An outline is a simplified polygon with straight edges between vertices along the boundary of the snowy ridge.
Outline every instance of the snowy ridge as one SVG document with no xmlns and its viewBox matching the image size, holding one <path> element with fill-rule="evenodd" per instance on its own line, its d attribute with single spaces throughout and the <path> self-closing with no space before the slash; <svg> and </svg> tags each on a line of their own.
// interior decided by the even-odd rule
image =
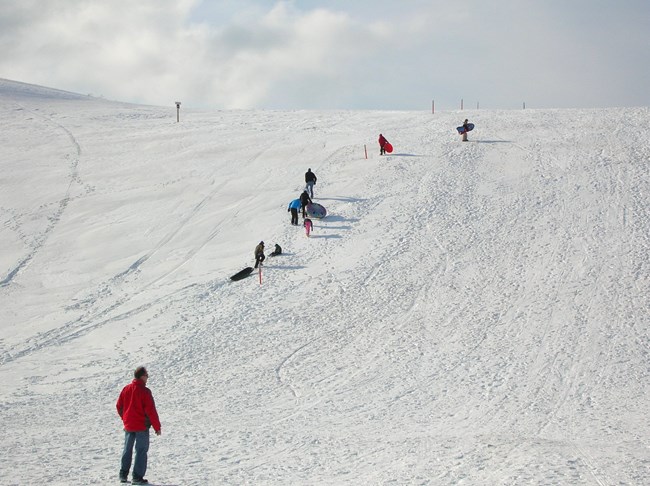
<svg viewBox="0 0 650 486">
<path fill-rule="evenodd" d="M 648 280 L 650 120 L 649 109 L 480 111 L 459 113 L 267 111 L 181 112 L 181 123 L 175 123 L 175 107 L 148 107 L 109 102 L 1 80 L 0 85 L 3 190 L 0 194 L 0 381 L 0 415 L 3 425 L 0 484 L 64 484 L 89 481 L 111 484 L 117 477 L 122 432 L 113 404 L 137 364 L 147 365 L 164 435 L 152 438 L 148 477 L 156 484 L 639 484 L 650 483 Z M 329 211 L 324 221 L 315 220 L 312 237 L 290 224 L 287 203 L 298 195 L 308 166 L 319 176 L 314 195 Z M 257 274 L 237 283 L 227 278 L 253 261 L 253 247 L 261 240 L 282 245 L 285 254 L 267 259 L 261 286 Z M 454 129 L 467 116 L 477 127 L 462 144 Z M 375 139 L 381 131 L 395 147 L 393 155 L 380 157 Z"/>
<path fill-rule="evenodd" d="M 71 100 L 79 100 L 88 99 L 89 97 L 67 91 L 56 89 L 0 78 L 0 94 L 5 98 L 9 98 L 15 101 L 23 99 L 34 101 L 41 100 L 51 102 L 55 100 L 60 100 L 64 101 Z"/>
</svg>

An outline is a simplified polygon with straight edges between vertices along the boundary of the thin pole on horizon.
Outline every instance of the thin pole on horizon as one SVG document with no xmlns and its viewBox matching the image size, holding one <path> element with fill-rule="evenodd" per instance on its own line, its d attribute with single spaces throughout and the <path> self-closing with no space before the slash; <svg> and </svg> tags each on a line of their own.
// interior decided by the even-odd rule
<svg viewBox="0 0 650 486">
<path fill-rule="evenodd" d="M 177 112 L 177 124 L 180 120 L 180 116 L 179 115 L 180 111 L 180 107 L 181 103 L 180 101 L 176 101 L 175 104 L 176 104 Z"/>
<path fill-rule="evenodd" d="M 462 112 L 464 108 L 463 104 L 464 106 L 464 101 L 465 100 L 461 99 L 461 106 L 460 108 Z"/>
<path fill-rule="evenodd" d="M 432 114 L 435 114 L 435 100 L 432 100 Z"/>
</svg>

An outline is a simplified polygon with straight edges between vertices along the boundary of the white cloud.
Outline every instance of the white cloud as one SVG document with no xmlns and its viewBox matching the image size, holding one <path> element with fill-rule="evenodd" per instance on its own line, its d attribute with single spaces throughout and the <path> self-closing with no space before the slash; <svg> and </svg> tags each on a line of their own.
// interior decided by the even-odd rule
<svg viewBox="0 0 650 486">
<path fill-rule="evenodd" d="M 356 23 L 348 15 L 320 9 L 303 12 L 282 1 L 268 11 L 245 17 L 228 24 L 188 23 L 195 2 L 143 0 L 137 2 L 126 1 L 94 2 L 73 1 L 57 3 L 31 17 L 29 13 L 37 10 L 34 2 L 13 10 L 21 20 L 12 25 L 15 33 L 27 24 L 39 35 L 24 35 L 20 50 L 0 63 L 0 71 L 4 77 L 40 83 L 128 100 L 159 103 L 181 96 L 195 103 L 211 104 L 229 108 L 243 108 L 272 104 L 275 97 L 285 98 L 283 87 L 318 80 L 321 85 L 334 82 L 342 66 L 381 47 L 382 41 L 388 39 L 387 30 L 377 23 L 366 26 Z"/>
<path fill-rule="evenodd" d="M 453 109 L 460 98 L 480 100 L 483 106 L 517 106 L 526 99 L 533 106 L 594 106 L 647 104 L 648 63 L 650 6 L 638 0 L 626 0 L 614 7 L 577 0 L 569 5 L 565 2 L 523 3 L 498 0 L 488 3 L 470 0 L 458 4 L 438 0 L 397 2 L 299 1 L 226 0 L 218 2 L 191 0 L 29 0 L 19 2 L 0 0 L 0 77 L 129 101 L 165 104 L 181 98 L 187 105 L 226 108 L 423 108 L 435 97 Z"/>
</svg>

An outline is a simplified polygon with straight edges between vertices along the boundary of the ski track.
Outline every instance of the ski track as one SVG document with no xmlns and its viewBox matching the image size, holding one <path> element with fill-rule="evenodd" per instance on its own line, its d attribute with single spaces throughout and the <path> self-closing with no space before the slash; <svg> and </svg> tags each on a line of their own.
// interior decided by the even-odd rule
<svg viewBox="0 0 650 486">
<path fill-rule="evenodd" d="M 221 227 L 232 223 L 239 213 L 237 208 L 251 202 L 254 196 L 250 196 L 239 202 L 229 209 L 234 212 L 228 217 L 221 219 L 203 241 L 189 251 L 182 260 L 168 271 L 149 282 L 138 283 L 143 279 L 142 275 L 135 277 L 138 287 L 129 289 L 129 294 L 114 301 L 113 295 L 120 293 L 123 282 L 129 275 L 139 270 L 150 259 L 174 239 L 206 205 L 209 201 L 223 189 L 225 182 L 218 185 L 205 197 L 161 240 L 145 255 L 139 258 L 125 270 L 112 277 L 108 281 L 102 282 L 90 296 L 77 303 L 68 309 L 77 309 L 90 308 L 81 316 L 67 322 L 62 326 L 32 338 L 20 349 L 17 345 L 0 358 L 0 364 L 13 361 L 50 346 L 64 344 L 112 322 L 132 317 L 171 297 L 173 293 L 152 302 L 146 302 L 132 310 L 119 311 L 136 297 L 173 273 L 193 258 L 201 249 L 218 235 Z M 264 151 L 259 151 L 245 165 L 249 165 L 263 155 Z"/>
<path fill-rule="evenodd" d="M 233 113 L 214 118 L 217 130 L 233 129 L 233 144 L 219 148 L 240 160 L 240 171 L 253 173 L 239 199 L 217 210 L 223 191 L 232 191 L 233 175 L 207 170 L 198 189 L 128 266 L 100 279 L 62 304 L 58 325 L 20 340 L 3 340 L 0 368 L 7 376 L 23 364 L 29 370 L 15 390 L 2 394 L 0 417 L 13 426 L 2 442 L 14 455 L 11 464 L 0 462 L 4 478 L 19 463 L 25 479 L 64 484 L 73 458 L 81 449 L 94 460 L 73 472 L 75 479 L 113 479 L 120 445 L 113 402 L 135 360 L 148 364 L 165 434 L 152 442 L 150 476 L 169 478 L 166 484 L 269 484 L 641 484 L 649 481 L 647 428 L 632 429 L 633 403 L 645 396 L 647 369 L 632 360 L 648 354 L 647 318 L 647 287 L 648 220 L 646 194 L 650 140 L 634 143 L 634 124 L 648 119 L 647 111 L 580 112 L 595 127 L 590 131 L 572 131 L 576 114 L 550 110 L 520 114 L 479 112 L 471 141 L 462 145 L 451 131 L 458 114 L 440 115 L 335 112 L 311 116 L 301 113 Z M 204 273 L 188 278 L 180 271 L 213 253 L 236 225 L 246 233 L 253 210 L 275 195 L 282 183 L 288 186 L 264 240 L 281 243 L 286 254 L 266 260 L 262 286 L 255 276 L 236 283 Z M 315 199 L 327 205 L 329 217 L 316 222 L 312 238 L 289 224 L 285 204 L 301 191 L 300 177 L 309 166 L 319 176 Z M 398 153 L 380 158 L 374 152 L 365 161 L 360 143 L 369 126 L 379 123 Z M 75 161 L 58 221 L 68 203 L 82 151 L 73 132 L 50 120 L 71 139 Z M 206 129 L 197 122 L 179 136 L 179 150 L 192 150 L 191 130 Z M 156 112 L 131 113 L 124 107 L 122 117 L 131 122 L 156 120 Z M 15 271 L 1 292 L 21 283 L 22 271 Z M 54 438 L 36 440 L 35 426 L 53 432 Z M 520 117 L 535 130 L 512 130 L 512 123 Z M 257 236 L 240 251 L 248 263 Z M 43 247 L 55 229 L 49 227 L 32 253 Z M 189 231 L 196 236 L 190 246 L 176 247 Z M 611 116 L 624 127 L 608 133 Z M 84 385 L 79 387 L 75 367 L 84 369 Z M 48 362 L 48 372 L 34 368 L 36 360 Z M 271 138 L 275 143 L 256 149 L 256 141 Z M 267 160 L 282 160 L 283 167 L 268 167 Z"/>
<path fill-rule="evenodd" d="M 48 217 L 48 223 L 44 229 L 35 237 L 33 242 L 26 255 L 16 263 L 8 272 L 5 278 L 0 281 L 0 288 L 10 285 L 21 270 L 31 262 L 42 246 L 46 244 L 48 237 L 54 230 L 61 219 L 70 201 L 73 184 L 81 184 L 78 167 L 82 156 L 82 149 L 73 133 L 63 125 L 58 123 L 51 117 L 44 115 L 37 110 L 30 110 L 20 105 L 15 105 L 14 110 L 22 110 L 44 121 L 46 125 L 53 126 L 57 131 L 62 131 L 69 140 L 73 150 L 65 155 L 69 165 L 66 190 L 62 198 L 55 204 L 57 208 L 52 215 Z"/>
</svg>

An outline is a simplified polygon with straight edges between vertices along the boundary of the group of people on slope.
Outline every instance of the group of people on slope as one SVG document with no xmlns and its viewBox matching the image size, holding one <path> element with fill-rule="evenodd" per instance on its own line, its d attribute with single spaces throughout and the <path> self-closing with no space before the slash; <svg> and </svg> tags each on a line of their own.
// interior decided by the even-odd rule
<svg viewBox="0 0 650 486">
<path fill-rule="evenodd" d="M 132 382 L 123 388 L 118 398 L 116 405 L 117 412 L 123 422 L 125 435 L 119 474 L 120 481 L 124 483 L 128 482 L 128 476 L 133 462 L 132 484 L 137 485 L 149 484 L 144 477 L 147 467 L 147 460 L 150 438 L 150 428 L 153 427 L 156 435 L 160 436 L 162 432 L 161 426 L 152 393 L 146 385 L 149 377 L 147 369 L 141 365 L 135 370 Z M 313 229 L 313 222 L 307 217 L 306 206 L 311 203 L 314 196 L 314 186 L 318 180 L 310 167 L 305 174 L 305 189 L 299 197 L 289 203 L 288 212 L 291 212 L 291 225 L 298 225 L 298 209 L 302 210 L 303 223 L 308 237 Z M 263 240 L 254 249 L 255 269 L 265 260 L 265 245 Z M 386 138 L 381 133 L 379 137 L 380 155 L 385 155 Z M 465 118 L 463 125 L 462 141 L 467 141 L 468 122 Z M 269 255 L 276 256 L 282 253 L 281 245 L 275 244 L 274 251 Z M 133 452 L 135 448 L 135 461 L 133 461 Z"/>
<path fill-rule="evenodd" d="M 298 218 L 298 211 L 300 208 L 302 215 L 303 219 L 307 217 L 307 213 L 306 209 L 309 204 L 312 204 L 312 196 L 310 196 L 307 190 L 304 190 L 298 198 L 291 201 L 288 206 L 288 210 L 291 214 L 291 225 L 299 225 Z M 313 195 L 313 189 L 312 192 Z"/>
<path fill-rule="evenodd" d="M 256 246 L 254 251 L 255 263 L 254 268 L 258 268 L 264 261 L 266 257 L 264 253 L 265 247 L 264 241 L 260 241 L 260 243 Z M 275 244 L 274 250 L 270 254 L 271 258 L 272 257 L 282 254 L 282 249 L 279 244 Z"/>
<path fill-rule="evenodd" d="M 305 189 L 298 198 L 293 200 L 289 203 L 287 211 L 291 213 L 291 224 L 299 227 L 298 212 L 299 208 L 302 212 L 303 222 L 307 236 L 309 236 L 314 224 L 307 216 L 307 206 L 313 203 L 312 199 L 314 196 L 314 186 L 317 181 L 317 176 L 312 171 L 310 167 L 305 174 Z"/>
<path fill-rule="evenodd" d="M 305 228 L 306 234 L 308 237 L 313 229 L 313 223 L 307 216 L 307 206 L 313 202 L 312 199 L 314 196 L 314 186 L 317 181 L 317 177 L 312 171 L 310 167 L 305 174 L 305 188 L 299 197 L 293 200 L 289 203 L 287 211 L 291 213 L 291 224 L 299 227 L 298 211 L 301 210 L 303 219 L 303 225 Z M 265 246 L 262 240 L 255 248 L 254 252 L 255 264 L 254 268 L 258 268 L 259 266 L 266 258 L 264 252 Z M 275 249 L 269 256 L 276 256 L 282 253 L 281 247 L 275 243 Z"/>
</svg>

